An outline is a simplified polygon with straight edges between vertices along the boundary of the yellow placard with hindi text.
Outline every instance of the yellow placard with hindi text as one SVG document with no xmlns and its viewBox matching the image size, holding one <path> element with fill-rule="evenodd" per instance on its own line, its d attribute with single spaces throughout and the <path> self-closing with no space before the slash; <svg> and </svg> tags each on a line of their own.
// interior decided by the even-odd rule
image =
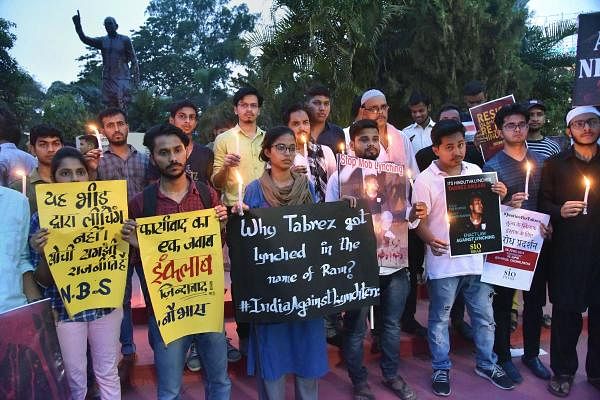
<svg viewBox="0 0 600 400">
<path fill-rule="evenodd" d="M 165 345 L 185 335 L 208 332 L 219 332 L 223 331 L 224 305 L 224 284 L 223 257 L 220 232 L 220 223 L 214 209 L 196 211 L 136 219 L 138 226 L 137 234 L 145 277 L 156 321 Z"/>
<path fill-rule="evenodd" d="M 36 186 L 36 193 L 40 223 L 40 227 L 49 229 L 48 242 L 45 247 L 45 256 L 52 275 L 68 314 L 71 318 L 79 312 L 97 308 L 122 308 L 128 266 L 129 246 L 121 237 L 120 231 L 128 214 L 126 180 L 102 181 L 42 184 Z"/>
</svg>

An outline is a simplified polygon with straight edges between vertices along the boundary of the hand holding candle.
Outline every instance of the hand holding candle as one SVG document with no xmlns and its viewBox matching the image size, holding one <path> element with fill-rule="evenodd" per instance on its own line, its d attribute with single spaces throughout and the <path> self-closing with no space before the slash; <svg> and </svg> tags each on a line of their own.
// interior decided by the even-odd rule
<svg viewBox="0 0 600 400">
<path fill-rule="evenodd" d="M 589 192 L 591 184 L 590 180 L 586 177 L 584 175 L 585 190 L 584 197 L 583 201 L 585 204 L 582 214 L 586 215 L 588 214 L 587 209 L 587 205 Z"/>
<path fill-rule="evenodd" d="M 238 212 L 240 216 L 243 216 L 243 180 L 241 174 L 236 168 L 235 172 L 237 181 L 238 181 Z"/>
<path fill-rule="evenodd" d="M 414 179 L 412 175 L 412 171 L 411 170 L 407 168 L 406 171 L 406 175 L 411 187 L 412 193 L 411 199 L 413 204 L 416 204 L 416 193 L 414 185 Z"/>
<path fill-rule="evenodd" d="M 95 135 L 98 142 L 99 149 L 102 151 L 103 149 L 101 136 L 97 128 L 94 124 L 90 124 L 89 123 L 88 128 L 94 132 L 94 136 Z M 103 157 L 103 151 L 100 155 L 100 157 Z"/>
<path fill-rule="evenodd" d="M 531 170 L 531 165 L 529 161 L 527 161 L 526 166 L 526 172 L 525 187 L 524 191 L 526 195 L 526 199 L 528 199 L 529 195 L 529 181 Z"/>
</svg>

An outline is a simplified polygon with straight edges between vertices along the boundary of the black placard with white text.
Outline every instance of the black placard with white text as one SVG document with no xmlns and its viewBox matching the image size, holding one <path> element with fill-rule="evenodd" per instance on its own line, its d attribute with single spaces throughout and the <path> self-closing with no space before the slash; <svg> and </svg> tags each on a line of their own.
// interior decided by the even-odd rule
<svg viewBox="0 0 600 400">
<path fill-rule="evenodd" d="M 245 212 L 243 217 L 232 216 L 227 227 L 227 232 L 231 262 L 232 292 L 237 320 L 241 322 L 281 322 L 316 318 L 345 310 L 378 304 L 379 284 L 376 245 L 370 211 L 365 203 L 360 202 L 356 208 L 350 208 L 346 202 L 335 202 L 310 205 L 255 209 Z"/>
</svg>

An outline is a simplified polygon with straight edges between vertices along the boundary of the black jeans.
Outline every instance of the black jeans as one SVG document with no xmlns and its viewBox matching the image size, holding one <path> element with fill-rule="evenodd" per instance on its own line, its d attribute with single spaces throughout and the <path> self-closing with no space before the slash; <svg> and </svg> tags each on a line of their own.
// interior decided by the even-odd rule
<svg viewBox="0 0 600 400">
<path fill-rule="evenodd" d="M 551 364 L 551 368 L 555 375 L 575 375 L 578 368 L 577 343 L 582 330 L 583 321 L 582 314 L 565 309 L 554 303 L 552 311 L 551 344 L 550 350 Z M 588 336 L 586 366 L 586 371 L 588 378 L 600 378 L 600 306 L 588 307 Z"/>
</svg>

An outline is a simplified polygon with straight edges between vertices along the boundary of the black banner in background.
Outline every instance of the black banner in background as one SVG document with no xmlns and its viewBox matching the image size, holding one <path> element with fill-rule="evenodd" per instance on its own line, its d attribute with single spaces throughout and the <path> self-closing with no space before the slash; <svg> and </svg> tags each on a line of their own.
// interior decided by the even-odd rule
<svg viewBox="0 0 600 400">
<path fill-rule="evenodd" d="M 228 242 L 231 261 L 232 293 L 238 321 L 263 323 L 313 319 L 344 310 L 378 304 L 379 282 L 375 240 L 371 215 L 366 203 L 360 202 L 356 208 L 350 208 L 346 201 L 311 205 L 256 209 L 245 212 L 243 217 L 232 216 L 227 227 Z"/>
<path fill-rule="evenodd" d="M 573 95 L 573 106 L 594 105 L 600 105 L 600 12 L 588 14 L 580 14 L 579 19 L 576 62 L 575 81 Z"/>
</svg>

